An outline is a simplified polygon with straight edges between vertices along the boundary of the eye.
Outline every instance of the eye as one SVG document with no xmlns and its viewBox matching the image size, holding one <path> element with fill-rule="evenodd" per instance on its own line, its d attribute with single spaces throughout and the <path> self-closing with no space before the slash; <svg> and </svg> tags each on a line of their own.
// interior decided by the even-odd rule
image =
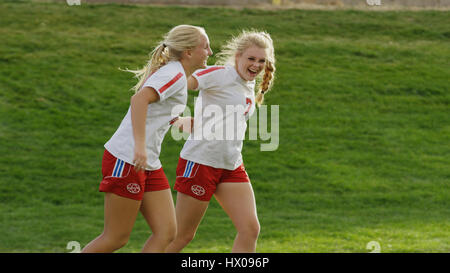
<svg viewBox="0 0 450 273">
<path fill-rule="evenodd" d="M 261 59 L 260 61 L 259 59 L 259 63 L 264 64 L 265 63 L 265 59 Z"/>
<path fill-rule="evenodd" d="M 248 60 L 255 61 L 255 58 L 253 57 L 249 57 Z"/>
</svg>

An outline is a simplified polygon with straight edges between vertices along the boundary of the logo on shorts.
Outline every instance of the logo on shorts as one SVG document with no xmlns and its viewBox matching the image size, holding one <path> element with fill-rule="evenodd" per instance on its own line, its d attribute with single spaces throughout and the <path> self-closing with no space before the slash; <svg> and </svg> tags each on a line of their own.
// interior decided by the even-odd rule
<svg viewBox="0 0 450 273">
<path fill-rule="evenodd" d="M 203 196 L 205 193 L 205 189 L 202 187 L 198 185 L 192 185 L 191 187 L 191 191 L 198 196 Z"/>
<path fill-rule="evenodd" d="M 127 189 L 130 193 L 135 194 L 139 193 L 140 191 L 141 190 L 139 185 L 135 183 L 131 183 L 127 185 Z"/>
</svg>

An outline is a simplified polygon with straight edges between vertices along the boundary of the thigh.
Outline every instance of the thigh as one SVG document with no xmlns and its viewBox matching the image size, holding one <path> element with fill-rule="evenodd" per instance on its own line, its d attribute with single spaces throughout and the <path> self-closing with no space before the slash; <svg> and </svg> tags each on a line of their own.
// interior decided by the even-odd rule
<svg viewBox="0 0 450 273">
<path fill-rule="evenodd" d="M 182 236 L 185 235 L 194 235 L 204 215 L 209 204 L 209 201 L 202 201 L 180 192 L 178 192 L 177 195 L 176 209 L 177 227 L 177 233 Z"/>
<path fill-rule="evenodd" d="M 176 229 L 176 225 L 175 210 L 173 202 L 172 194 L 170 189 L 157 191 L 145 192 L 143 198 L 141 205 L 140 210 L 142 214 L 146 220 L 153 233 L 155 233 L 165 229 Z"/>
<path fill-rule="evenodd" d="M 231 219 L 233 223 L 237 229 L 245 228 L 253 224 L 257 225 L 259 224 L 258 220 L 255 200 L 254 193 L 250 182 L 234 183 L 221 183 L 218 185 L 214 196 L 221 206 Z"/>
<path fill-rule="evenodd" d="M 130 234 L 134 225 L 141 203 L 141 201 L 139 201 L 117 195 L 113 193 L 109 193 L 105 193 L 104 210 L 104 233 L 108 235 L 119 236 L 126 236 Z"/>
</svg>

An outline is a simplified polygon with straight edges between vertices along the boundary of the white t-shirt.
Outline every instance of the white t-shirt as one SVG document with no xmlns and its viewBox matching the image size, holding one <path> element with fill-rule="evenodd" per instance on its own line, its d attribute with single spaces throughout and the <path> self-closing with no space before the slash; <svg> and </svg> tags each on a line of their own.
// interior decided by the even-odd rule
<svg viewBox="0 0 450 273">
<path fill-rule="evenodd" d="M 146 134 L 147 170 L 156 170 L 162 167 L 159 157 L 161 149 L 161 144 L 165 135 L 170 127 L 170 121 L 175 117 L 180 115 L 184 110 L 187 100 L 187 81 L 184 70 L 180 62 L 176 61 L 171 61 L 152 74 L 145 82 L 142 88 L 147 87 L 151 87 L 155 89 L 160 98 L 159 101 L 149 104 L 146 119 Z M 117 130 L 111 138 L 105 145 L 106 149 L 117 158 L 133 165 L 134 153 L 134 141 L 131 117 L 131 105 L 126 115 Z"/>
<path fill-rule="evenodd" d="M 247 82 L 239 76 L 234 66 L 210 66 L 205 69 L 197 70 L 192 76 L 196 78 L 198 82 L 199 96 L 195 102 L 194 126 L 193 131 L 187 140 L 180 154 L 183 159 L 218 168 L 233 170 L 240 166 L 243 161 L 241 152 L 247 126 L 246 122 L 253 113 L 255 109 L 254 81 Z"/>
</svg>

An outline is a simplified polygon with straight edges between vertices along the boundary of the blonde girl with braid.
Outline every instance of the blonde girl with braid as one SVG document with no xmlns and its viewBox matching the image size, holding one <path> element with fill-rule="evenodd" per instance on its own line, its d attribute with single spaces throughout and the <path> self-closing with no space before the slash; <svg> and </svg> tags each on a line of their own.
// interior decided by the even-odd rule
<svg viewBox="0 0 450 273">
<path fill-rule="evenodd" d="M 236 64 L 236 68 L 240 76 L 244 79 L 251 81 L 255 79 L 260 83 L 257 90 L 256 103 L 259 107 L 263 103 L 265 94 L 270 91 L 273 84 L 275 72 L 275 59 L 273 43 L 271 37 L 267 32 L 249 31 L 243 31 L 240 36 L 235 37 L 223 46 L 221 51 L 217 55 L 217 60 L 216 65 L 232 65 Z M 259 50 L 264 49 L 266 53 L 266 58 L 263 60 L 259 60 L 260 62 L 264 61 L 264 65 L 263 67 L 264 73 L 259 73 L 262 71 L 253 71 L 247 66 L 256 60 L 252 58 L 240 58 L 241 64 L 237 64 L 238 62 L 237 57 L 241 56 L 247 48 L 252 47 L 254 48 L 250 50 Z M 246 66 L 245 62 L 249 63 Z M 250 70 L 247 73 L 246 69 Z"/>
<path fill-rule="evenodd" d="M 273 85 L 275 69 L 275 60 L 273 42 L 269 34 L 262 31 L 245 31 L 225 44 L 218 56 L 218 64 L 194 72 L 188 80 L 188 89 L 200 91 L 195 106 L 193 129 L 180 154 L 175 187 L 178 192 L 176 206 L 177 228 L 177 236 L 167 248 L 166 252 L 179 252 L 193 239 L 203 216 L 213 195 L 231 219 L 237 231 L 231 252 L 255 252 L 260 228 L 253 189 L 244 166 L 241 152 L 248 120 L 255 110 L 255 101 L 259 106 Z M 220 135 L 221 129 L 226 136 Z M 259 83 L 255 90 L 256 80 Z M 233 108 L 237 111 L 227 111 Z"/>
<path fill-rule="evenodd" d="M 143 246 L 142 252 L 163 252 L 174 237 L 176 232 L 175 210 L 169 184 L 159 159 L 162 141 L 174 118 L 182 112 L 187 100 L 187 80 L 192 73 L 198 69 L 205 68 L 208 57 L 212 55 L 207 34 L 203 28 L 189 25 L 179 25 L 170 30 L 164 38 L 152 52 L 151 57 L 145 66 L 141 70 L 133 71 L 139 82 L 133 87 L 135 94 L 131 97 L 129 109 L 119 127 L 106 144 L 102 164 L 102 171 L 103 177 L 98 191 L 105 192 L 104 201 L 104 229 L 100 236 L 93 240 L 84 248 L 82 252 L 112 252 L 122 247 L 127 243 L 138 213 L 142 213 L 151 230 L 152 234 Z M 179 113 L 173 113 L 172 109 L 179 109 Z"/>
</svg>

